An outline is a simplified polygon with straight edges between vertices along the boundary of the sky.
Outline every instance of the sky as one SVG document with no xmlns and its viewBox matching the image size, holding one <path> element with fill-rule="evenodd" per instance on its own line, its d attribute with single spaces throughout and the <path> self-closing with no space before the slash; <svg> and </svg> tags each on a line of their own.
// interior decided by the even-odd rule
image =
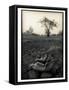
<svg viewBox="0 0 69 90">
<path fill-rule="evenodd" d="M 42 28 L 42 24 L 40 23 L 40 19 L 41 20 L 45 17 L 49 19 L 50 20 L 55 20 L 56 24 L 57 22 L 57 27 L 53 27 L 53 30 L 50 30 L 51 34 L 58 34 L 61 30 L 62 32 L 62 13 L 59 13 L 47 11 L 43 12 L 31 11 L 22 11 L 22 31 L 25 32 L 28 30 L 29 30 L 30 26 L 31 27 L 33 28 L 33 32 L 37 34 L 44 35 L 45 34 L 45 30 L 43 26 Z"/>
</svg>

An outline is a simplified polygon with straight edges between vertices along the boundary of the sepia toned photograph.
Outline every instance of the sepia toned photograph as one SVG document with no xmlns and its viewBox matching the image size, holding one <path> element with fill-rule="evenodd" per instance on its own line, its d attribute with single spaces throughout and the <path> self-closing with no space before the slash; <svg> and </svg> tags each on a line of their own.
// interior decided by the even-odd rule
<svg viewBox="0 0 69 90">
<path fill-rule="evenodd" d="M 61 12 L 55 11 L 50 11 L 46 10 L 44 11 L 28 10 L 21 10 L 21 80 L 38 79 L 36 80 L 41 79 L 48 79 L 52 78 L 50 79 L 57 78 L 63 78 L 63 62 L 64 64 L 63 55 L 63 44 L 64 40 L 63 42 L 64 30 L 64 14 L 61 10 Z"/>
<path fill-rule="evenodd" d="M 9 83 L 17 85 L 18 84 L 29 84 L 40 83 L 57 82 L 67 82 L 67 8 L 51 7 L 32 6 L 19 5 L 14 5 L 9 7 Z"/>
<path fill-rule="evenodd" d="M 67 8 L 51 7 L 32 6 L 19 5 L 14 5 L 10 7 L 9 11 L 9 82 L 13 84 L 31 84 L 42 83 L 59 82 L 67 82 Z"/>
<path fill-rule="evenodd" d="M 68 78 L 67 69 L 67 8 L 53 7 L 34 6 L 19 5 L 14 5 L 9 7 L 9 83 L 16 85 L 20 84 L 31 84 L 42 83 L 63 82 L 67 82 Z"/>
</svg>

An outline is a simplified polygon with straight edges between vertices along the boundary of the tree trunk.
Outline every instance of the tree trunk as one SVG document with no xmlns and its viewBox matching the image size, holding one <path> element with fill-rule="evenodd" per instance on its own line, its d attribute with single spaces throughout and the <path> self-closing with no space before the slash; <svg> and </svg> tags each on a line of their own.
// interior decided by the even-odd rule
<svg viewBox="0 0 69 90">
<path fill-rule="evenodd" d="M 50 35 L 50 30 L 48 29 L 47 28 L 46 33 L 47 37 L 51 36 Z"/>
</svg>

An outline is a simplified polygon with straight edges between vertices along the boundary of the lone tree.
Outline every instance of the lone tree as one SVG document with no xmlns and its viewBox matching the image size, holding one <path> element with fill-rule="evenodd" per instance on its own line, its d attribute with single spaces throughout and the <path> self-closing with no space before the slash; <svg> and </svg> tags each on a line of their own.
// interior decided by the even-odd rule
<svg viewBox="0 0 69 90">
<path fill-rule="evenodd" d="M 44 17 L 41 21 L 40 19 L 40 23 L 45 27 L 45 33 L 49 38 L 50 34 L 50 30 L 54 29 L 53 28 L 53 27 L 57 27 L 57 24 L 54 19 L 53 21 L 48 19 L 49 18 Z"/>
</svg>

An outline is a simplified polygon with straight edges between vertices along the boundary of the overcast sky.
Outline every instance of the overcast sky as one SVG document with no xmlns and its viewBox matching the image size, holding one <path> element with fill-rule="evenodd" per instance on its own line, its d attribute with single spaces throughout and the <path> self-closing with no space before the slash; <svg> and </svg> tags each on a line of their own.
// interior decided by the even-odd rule
<svg viewBox="0 0 69 90">
<path fill-rule="evenodd" d="M 61 29 L 62 31 L 62 13 L 46 12 L 42 12 L 30 11 L 22 11 L 22 23 L 23 21 L 22 26 L 22 31 L 25 32 L 30 29 L 28 28 L 31 27 L 33 28 L 33 32 L 41 35 L 41 34 L 45 34 L 44 26 L 43 28 L 41 24 L 40 21 L 43 17 L 47 17 L 48 19 L 53 20 L 53 19 L 57 22 L 58 26 L 53 28 L 53 30 L 51 30 L 51 34 L 57 34 Z"/>
</svg>

